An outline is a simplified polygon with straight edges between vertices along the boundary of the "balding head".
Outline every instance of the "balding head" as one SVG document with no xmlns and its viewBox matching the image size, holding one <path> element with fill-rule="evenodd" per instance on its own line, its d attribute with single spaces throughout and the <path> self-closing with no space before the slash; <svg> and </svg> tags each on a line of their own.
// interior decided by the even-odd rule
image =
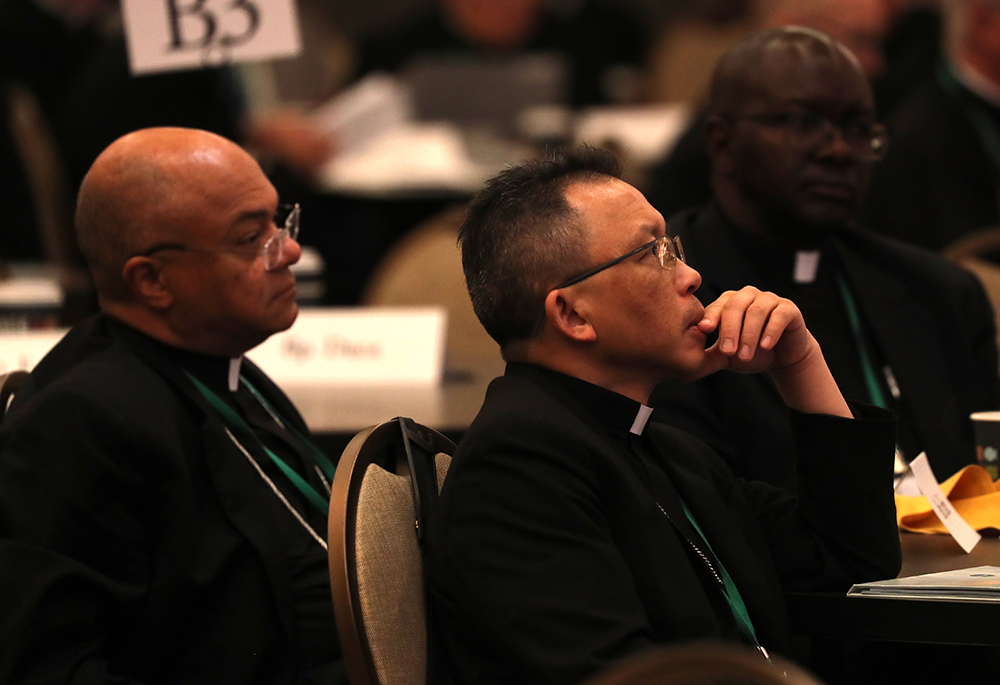
<svg viewBox="0 0 1000 685">
<path fill-rule="evenodd" d="M 813 29 L 795 26 L 770 29 L 747 37 L 731 49 L 717 64 L 712 80 L 709 103 L 710 114 L 726 117 L 737 116 L 749 102 L 759 97 L 772 86 L 768 79 L 774 72 L 769 68 L 776 62 L 800 62 L 820 60 L 849 65 L 851 69 L 860 71 L 860 67 L 852 54 L 828 35 Z"/>
<path fill-rule="evenodd" d="M 241 354 L 275 332 L 289 328 L 297 313 L 294 277 L 288 268 L 300 255 L 297 243 L 281 236 L 274 220 L 278 200 L 276 191 L 253 158 L 237 145 L 211 133 L 187 129 L 163 128 L 137 131 L 116 141 L 97 158 L 81 186 L 77 211 L 77 228 L 80 245 L 95 277 L 102 310 L 168 345 L 203 353 L 230 356 Z M 269 252 L 276 259 L 264 260 L 267 245 Z"/>
<path fill-rule="evenodd" d="M 120 301 L 131 296 L 122 278 L 122 269 L 130 257 L 160 243 L 178 240 L 178 233 L 183 231 L 185 220 L 197 215 L 196 207 L 204 203 L 210 190 L 204 183 L 217 173 L 221 165 L 233 159 L 256 168 L 256 163 L 240 148 L 229 140 L 205 131 L 176 128 L 156 128 L 137 131 L 115 141 L 97 158 L 81 184 L 76 211 L 76 231 L 81 250 L 90 267 L 102 301 Z"/>
<path fill-rule="evenodd" d="M 825 33 L 850 50 L 857 58 L 868 78 L 876 78 L 884 71 L 885 63 L 883 46 L 892 23 L 893 9 L 889 0 L 761 0 L 762 28 L 770 28 L 786 26 L 803 26 Z"/>
</svg>

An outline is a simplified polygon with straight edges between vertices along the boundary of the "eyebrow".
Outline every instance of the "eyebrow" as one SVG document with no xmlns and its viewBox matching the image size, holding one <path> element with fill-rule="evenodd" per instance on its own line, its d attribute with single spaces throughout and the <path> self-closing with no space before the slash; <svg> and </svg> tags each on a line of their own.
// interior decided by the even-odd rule
<svg viewBox="0 0 1000 685">
<path fill-rule="evenodd" d="M 273 213 L 266 210 L 248 210 L 250 211 L 241 212 L 232 223 L 227 235 L 230 236 L 234 233 L 239 231 L 243 225 L 250 223 L 255 223 L 264 220 L 270 221 L 273 217 Z"/>
<path fill-rule="evenodd" d="M 662 223 L 658 222 L 651 222 L 644 227 L 644 232 L 648 234 L 652 239 L 656 239 L 663 235 L 669 235 L 670 224 L 663 218 Z"/>
</svg>

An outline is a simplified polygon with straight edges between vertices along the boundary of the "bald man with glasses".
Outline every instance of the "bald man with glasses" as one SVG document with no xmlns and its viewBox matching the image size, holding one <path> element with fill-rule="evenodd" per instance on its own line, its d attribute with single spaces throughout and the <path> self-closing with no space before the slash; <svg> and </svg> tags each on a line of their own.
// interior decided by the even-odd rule
<svg viewBox="0 0 1000 685">
<path fill-rule="evenodd" d="M 620 180 L 620 168 L 609 154 L 585 147 L 509 169 L 492 179 L 472 203 L 460 232 L 465 277 L 476 314 L 507 360 L 506 373 L 490 385 L 483 407 L 461 441 L 429 523 L 425 569 L 435 618 L 455 683 L 577 684 L 612 662 L 651 645 L 711 638 L 736 641 L 758 650 L 763 660 L 790 647 L 782 591 L 845 588 L 854 582 L 896 576 L 900 562 L 892 493 L 893 432 L 891 414 L 873 407 L 847 404 L 829 373 L 822 352 L 793 302 L 752 287 L 726 293 L 706 307 L 695 297 L 702 277 L 686 263 L 681 242 L 638 190 Z M 791 413 L 800 442 L 809 454 L 801 500 L 767 484 L 737 479 L 708 445 L 668 425 L 670 419 L 648 405 L 653 388 L 666 380 L 692 380 L 723 370 L 769 373 Z M 719 342 L 706 346 L 706 335 L 715 332 Z"/>
<path fill-rule="evenodd" d="M 329 487 L 335 465 L 315 446 L 303 421 L 286 396 L 242 354 L 273 334 L 291 327 L 297 315 L 295 279 L 289 268 L 300 257 L 298 204 L 280 211 L 277 193 L 253 158 L 230 141 L 204 131 L 164 128 L 140 130 L 117 140 L 98 157 L 81 185 L 76 212 L 77 236 L 98 290 L 101 314 L 75 328 L 40 362 L 14 400 L 0 438 L 0 681 L 98 683 L 346 683 L 332 612 L 325 537 Z"/>
</svg>

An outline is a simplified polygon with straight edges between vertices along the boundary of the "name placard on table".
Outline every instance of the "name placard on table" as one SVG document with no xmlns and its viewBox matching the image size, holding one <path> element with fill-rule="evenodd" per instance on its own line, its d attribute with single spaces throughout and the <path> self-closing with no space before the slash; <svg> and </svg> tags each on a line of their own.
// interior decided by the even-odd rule
<svg viewBox="0 0 1000 685">
<path fill-rule="evenodd" d="M 246 355 L 263 369 L 279 384 L 344 385 L 421 385 L 428 386 L 440 383 L 443 372 L 446 311 L 439 307 L 415 308 L 347 308 L 303 309 L 291 329 L 273 336 Z"/>
<path fill-rule="evenodd" d="M 0 374 L 18 370 L 30 371 L 59 341 L 66 334 L 66 329 L 46 329 L 42 330 L 0 333 Z"/>
</svg>

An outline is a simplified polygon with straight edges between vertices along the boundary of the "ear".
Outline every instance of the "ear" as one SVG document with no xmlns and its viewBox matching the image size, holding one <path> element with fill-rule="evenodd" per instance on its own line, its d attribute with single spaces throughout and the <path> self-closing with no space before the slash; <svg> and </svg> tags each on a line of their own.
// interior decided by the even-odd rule
<svg viewBox="0 0 1000 685">
<path fill-rule="evenodd" d="M 718 115 L 710 115 L 706 121 L 704 131 L 705 148 L 711 161 L 713 170 L 724 175 L 729 175 L 734 170 L 733 151 L 733 129 L 731 124 Z"/>
<path fill-rule="evenodd" d="M 545 309 L 546 317 L 551 326 L 559 333 L 575 342 L 585 343 L 597 341 L 597 334 L 586 313 L 585 308 L 581 306 L 581 298 L 577 298 L 561 290 L 553 290 L 548 293 L 545 302 Z"/>
<path fill-rule="evenodd" d="M 156 309 L 167 309 L 173 302 L 172 294 L 165 284 L 158 264 L 154 259 L 144 256 L 136 256 L 129 259 L 125 264 L 122 271 L 122 278 L 125 284 L 135 297 L 144 303 Z"/>
</svg>

